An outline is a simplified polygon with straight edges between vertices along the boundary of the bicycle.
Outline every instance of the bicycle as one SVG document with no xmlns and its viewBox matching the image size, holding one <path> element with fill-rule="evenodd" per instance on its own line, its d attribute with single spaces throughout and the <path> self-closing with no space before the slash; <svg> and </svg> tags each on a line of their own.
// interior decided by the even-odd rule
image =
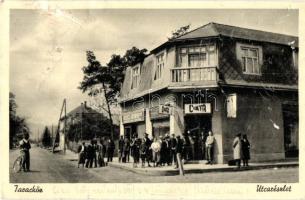
<svg viewBox="0 0 305 200">
<path fill-rule="evenodd" d="M 22 168 L 24 157 L 24 155 L 19 155 L 14 162 L 13 167 L 13 171 L 16 173 L 20 172 Z"/>
</svg>

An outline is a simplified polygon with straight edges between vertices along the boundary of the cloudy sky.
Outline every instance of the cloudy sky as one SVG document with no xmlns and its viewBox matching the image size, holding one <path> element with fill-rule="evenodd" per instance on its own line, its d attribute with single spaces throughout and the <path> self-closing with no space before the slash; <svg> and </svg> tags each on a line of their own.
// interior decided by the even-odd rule
<svg viewBox="0 0 305 200">
<path fill-rule="evenodd" d="M 298 36 L 298 10 L 193 10 L 109 10 L 96 9 L 98 10 L 11 10 L 10 19 L 10 89 L 16 96 L 19 114 L 26 117 L 32 123 L 48 124 L 57 123 L 62 102 L 66 98 L 68 111 L 72 109 L 88 98 L 86 94 L 82 94 L 77 88 L 82 78 L 81 68 L 86 65 L 85 50 L 93 50 L 102 64 L 107 63 L 112 54 L 122 54 L 133 46 L 150 50 L 164 42 L 173 30 L 190 23 L 192 29 L 210 22 L 215 22 L 244 27 Z"/>
</svg>

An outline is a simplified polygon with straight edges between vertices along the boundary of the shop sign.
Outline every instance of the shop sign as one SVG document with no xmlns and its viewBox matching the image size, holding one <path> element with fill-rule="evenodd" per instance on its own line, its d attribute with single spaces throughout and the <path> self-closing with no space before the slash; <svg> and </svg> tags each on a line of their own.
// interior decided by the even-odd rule
<svg viewBox="0 0 305 200">
<path fill-rule="evenodd" d="M 237 95 L 235 94 L 229 94 L 227 98 L 226 105 L 227 103 L 227 117 L 230 118 L 236 118 L 237 108 Z"/>
<path fill-rule="evenodd" d="M 209 103 L 200 103 L 198 104 L 185 104 L 185 114 L 207 114 L 211 113 L 211 104 Z"/>
<path fill-rule="evenodd" d="M 171 114 L 171 107 L 166 105 L 160 105 L 159 108 L 159 113 L 162 114 L 169 114 L 167 115 Z"/>
<path fill-rule="evenodd" d="M 158 119 L 165 118 L 169 117 L 171 110 L 172 109 L 168 106 L 160 105 L 159 106 L 150 108 L 150 115 L 151 119 Z"/>
<path fill-rule="evenodd" d="M 144 121 L 144 110 L 140 109 L 142 110 L 132 111 L 127 113 L 123 113 L 122 119 L 123 117 L 123 123 L 130 123 L 135 122 Z"/>
</svg>

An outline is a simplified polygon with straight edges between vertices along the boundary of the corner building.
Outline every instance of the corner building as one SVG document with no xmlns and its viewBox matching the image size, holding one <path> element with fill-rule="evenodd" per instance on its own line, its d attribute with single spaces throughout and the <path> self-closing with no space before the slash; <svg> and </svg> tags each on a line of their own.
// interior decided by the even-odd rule
<svg viewBox="0 0 305 200">
<path fill-rule="evenodd" d="M 233 157 L 232 144 L 234 137 L 237 133 L 246 134 L 251 144 L 251 162 L 284 159 L 290 157 L 298 157 L 298 37 L 214 23 L 209 23 L 175 39 L 167 41 L 151 51 L 142 63 L 127 68 L 123 85 L 121 90 L 120 103 L 122 109 L 120 129 L 120 134 L 129 137 L 135 134 L 143 138 L 145 131 L 152 137 L 158 137 L 167 133 L 181 135 L 189 129 L 194 142 L 194 160 L 204 160 L 202 136 L 207 134 L 211 129 L 216 139 L 214 147 L 214 160 L 218 163 L 225 163 Z"/>
</svg>

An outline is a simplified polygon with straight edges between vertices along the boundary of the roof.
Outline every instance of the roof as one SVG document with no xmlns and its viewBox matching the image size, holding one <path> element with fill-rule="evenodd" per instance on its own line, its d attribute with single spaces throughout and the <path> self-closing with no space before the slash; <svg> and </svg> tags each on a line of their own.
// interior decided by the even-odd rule
<svg viewBox="0 0 305 200">
<path fill-rule="evenodd" d="M 207 38 L 214 37 L 218 37 L 223 36 L 232 38 L 250 40 L 255 41 L 266 42 L 284 45 L 289 45 L 293 44 L 296 47 L 298 47 L 298 37 L 296 36 L 287 35 L 276 33 L 245 28 L 211 22 L 191 31 L 186 33 L 179 37 L 172 40 L 166 42 L 161 45 L 153 50 L 153 51 L 170 43 L 175 42 L 193 39 Z"/>
<path fill-rule="evenodd" d="M 149 55 L 151 56 L 146 57 L 141 67 L 140 78 L 139 86 L 133 89 L 129 89 L 131 88 L 132 78 L 131 76 L 132 70 L 131 66 L 126 69 L 124 81 L 121 89 L 120 96 L 121 99 L 125 99 L 128 96 L 134 96 L 144 91 L 148 91 L 151 87 L 152 83 L 152 77 L 154 66 L 154 59 L 153 55 Z M 139 63 L 138 65 L 140 66 L 141 64 Z"/>
<path fill-rule="evenodd" d="M 87 106 L 84 105 L 86 104 L 81 104 L 81 105 L 75 108 L 66 115 L 69 116 L 75 116 L 75 115 L 83 113 L 84 114 L 89 114 L 87 113 L 94 114 L 102 114 L 93 109 Z"/>
</svg>

